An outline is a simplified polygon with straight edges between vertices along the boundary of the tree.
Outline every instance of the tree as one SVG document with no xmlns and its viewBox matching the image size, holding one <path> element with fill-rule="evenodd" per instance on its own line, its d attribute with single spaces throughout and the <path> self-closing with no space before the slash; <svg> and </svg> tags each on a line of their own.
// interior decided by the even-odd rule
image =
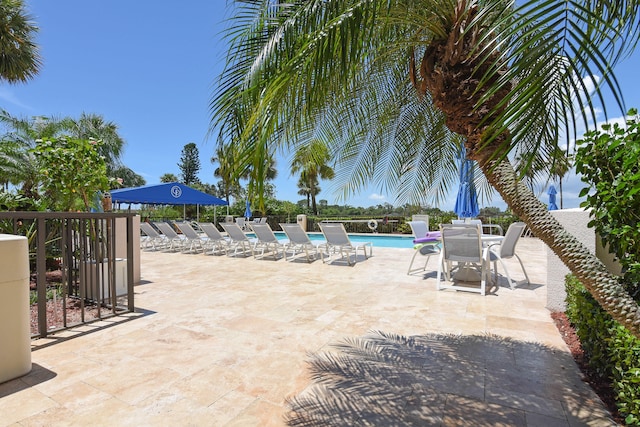
<svg viewBox="0 0 640 427">
<path fill-rule="evenodd" d="M 421 199 L 428 195 L 437 202 L 455 180 L 455 157 L 463 140 L 468 158 L 473 160 L 508 205 L 559 257 L 612 316 L 640 337 L 640 308 L 622 285 L 586 247 L 564 229 L 520 179 L 525 169 L 515 169 L 509 159 L 525 152 L 548 161 L 563 128 L 567 137 L 575 137 L 578 121 L 596 121 L 595 100 L 607 89 L 613 93 L 623 111 L 622 94 L 611 71 L 619 60 L 634 50 L 640 33 L 639 4 L 634 1 L 609 2 L 593 0 L 579 6 L 568 0 L 528 0 L 518 4 L 505 0 L 469 1 L 419 0 L 323 1 L 311 0 L 290 3 L 249 1 L 236 5 L 236 21 L 228 30 L 231 40 L 227 66 L 221 76 L 221 85 L 212 102 L 213 121 L 222 137 L 236 141 L 255 164 L 260 156 L 308 132 L 320 120 L 335 137 L 338 161 L 348 171 L 337 174 L 350 192 L 374 179 L 408 198 Z M 592 95 L 583 79 L 602 74 L 598 89 Z"/>
<path fill-rule="evenodd" d="M 183 148 L 180 160 L 178 167 L 180 168 L 182 181 L 184 184 L 189 185 L 200 182 L 197 175 L 200 169 L 199 153 L 195 143 L 188 143 Z"/>
<path fill-rule="evenodd" d="M 307 144 L 299 146 L 294 155 L 291 165 L 291 173 L 294 174 L 300 172 L 300 179 L 305 182 L 308 189 L 308 195 L 311 199 L 311 208 L 313 213 L 317 216 L 318 212 L 316 201 L 316 196 L 320 191 L 318 184 L 320 179 L 333 179 L 335 174 L 333 169 L 327 164 L 331 159 L 328 147 L 321 139 L 313 139 Z"/>
<path fill-rule="evenodd" d="M 38 28 L 32 21 L 31 16 L 26 12 L 23 0 L 0 0 L 0 81 L 4 80 L 10 83 L 25 82 L 32 78 L 38 73 L 41 66 L 41 60 L 38 48 L 34 41 Z"/>
<path fill-rule="evenodd" d="M 122 180 L 121 184 L 117 187 L 113 187 L 111 188 L 128 187 L 137 187 L 146 185 L 146 180 L 141 176 L 137 174 L 132 170 L 126 166 L 122 166 L 115 169 L 110 172 L 108 172 L 111 177 Z"/>
<path fill-rule="evenodd" d="M 239 177 L 236 173 L 236 169 L 235 162 L 237 158 L 233 145 L 231 144 L 220 143 L 217 148 L 215 156 L 211 158 L 211 163 L 215 164 L 216 162 L 220 165 L 214 170 L 214 176 L 220 179 L 219 187 L 223 197 L 230 204 L 230 196 L 238 197 L 241 189 L 239 182 Z"/>
<path fill-rule="evenodd" d="M 174 174 L 170 173 L 164 173 L 160 178 L 160 182 L 165 183 L 176 182 L 178 181 L 178 177 Z"/>
<path fill-rule="evenodd" d="M 123 166 L 121 162 L 121 156 L 123 152 L 125 141 L 119 134 L 118 127 L 114 122 L 106 121 L 101 115 L 82 113 L 78 119 L 67 118 L 62 120 L 63 129 L 72 136 L 79 139 L 91 139 L 103 141 L 99 146 L 100 153 L 105 159 L 108 174 L 113 175 L 113 171 Z"/>
<path fill-rule="evenodd" d="M 101 142 L 93 140 L 85 140 L 69 138 L 39 140 L 33 150 L 38 160 L 40 171 L 43 176 L 43 186 L 44 192 L 52 201 L 51 205 L 54 209 L 66 211 L 83 209 L 87 212 L 90 207 L 95 207 L 95 196 L 97 192 L 106 191 L 109 187 L 109 180 L 107 176 L 105 160 L 100 153 L 99 146 Z"/>
</svg>

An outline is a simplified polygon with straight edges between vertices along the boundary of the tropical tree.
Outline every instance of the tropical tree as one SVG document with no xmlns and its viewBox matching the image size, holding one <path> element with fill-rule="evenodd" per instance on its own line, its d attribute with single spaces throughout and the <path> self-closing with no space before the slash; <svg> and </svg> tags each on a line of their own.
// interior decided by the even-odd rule
<svg viewBox="0 0 640 427">
<path fill-rule="evenodd" d="M 41 60 L 38 48 L 34 41 L 38 28 L 32 21 L 32 17 L 27 13 L 23 0 L 0 0 L 0 79 L 11 83 L 26 82 L 37 74 L 41 65 Z"/>
<path fill-rule="evenodd" d="M 306 203 L 305 207 L 310 210 L 311 202 L 311 195 L 312 189 L 310 185 L 308 180 L 303 176 L 300 176 L 300 177 L 297 184 L 299 191 L 298 189 L 298 194 L 306 197 Z"/>
<path fill-rule="evenodd" d="M 73 137 L 80 139 L 90 139 L 102 141 L 99 146 L 100 153 L 105 159 L 107 167 L 107 171 L 111 176 L 114 170 L 122 167 L 121 157 L 125 144 L 124 140 L 119 133 L 117 124 L 111 121 L 107 121 L 101 116 L 97 114 L 92 114 L 82 113 L 78 119 L 67 118 L 62 120 L 62 125 L 66 133 Z"/>
<path fill-rule="evenodd" d="M 230 196 L 238 197 L 241 192 L 241 188 L 239 180 L 242 174 L 238 175 L 236 173 L 237 169 L 235 163 L 236 159 L 235 148 L 233 144 L 219 143 L 216 151 L 216 155 L 211 158 L 211 163 L 218 163 L 218 167 L 214 171 L 214 177 L 219 178 L 220 179 L 219 186 L 222 196 L 230 204 Z"/>
<path fill-rule="evenodd" d="M 576 138 L 578 124 L 596 122 L 596 101 L 603 102 L 604 90 L 611 91 L 624 114 L 622 93 L 611 70 L 635 48 L 640 30 L 640 4 L 636 1 L 572 0 L 530 0 L 518 3 L 508 0 L 352 0 L 280 2 L 249 0 L 236 4 L 236 22 L 229 27 L 230 45 L 228 61 L 212 103 L 213 122 L 223 137 L 241 144 L 239 150 L 253 161 L 322 123 L 335 135 L 336 159 L 343 168 L 336 173 L 350 192 L 373 180 L 405 198 L 430 198 L 437 203 L 456 179 L 455 162 L 461 136 L 469 159 L 473 160 L 508 205 L 559 257 L 612 316 L 640 338 L 640 307 L 605 266 L 551 216 L 546 208 L 520 179 L 528 162 L 515 168 L 509 159 L 524 153 L 549 161 L 561 135 Z M 589 92 L 586 80 L 602 75 L 595 92 Z"/>
<path fill-rule="evenodd" d="M 55 117 L 36 116 L 29 118 L 21 118 L 13 116 L 5 110 L 0 110 L 0 122 L 7 131 L 0 138 L 0 161 L 3 166 L 0 181 L 4 184 L 9 183 L 19 185 L 22 193 L 27 197 L 37 199 L 39 195 L 37 189 L 41 177 L 38 161 L 32 150 L 38 140 L 58 138 L 63 135 L 64 127 L 64 121 Z"/>
<path fill-rule="evenodd" d="M 178 177 L 174 174 L 170 173 L 164 173 L 160 178 L 160 182 L 165 183 L 176 182 L 178 181 Z"/>
<path fill-rule="evenodd" d="M 291 163 L 291 174 L 300 173 L 301 180 L 305 181 L 309 190 L 308 194 L 311 199 L 311 209 L 316 216 L 318 213 L 316 201 L 316 197 L 320 190 L 318 186 L 319 179 L 333 179 L 335 175 L 333 168 L 328 165 L 331 158 L 327 145 L 321 139 L 312 139 L 309 143 L 298 147 Z"/>
<path fill-rule="evenodd" d="M 178 166 L 181 172 L 181 177 L 184 184 L 189 185 L 200 182 L 197 175 L 200 169 L 200 164 L 198 148 L 195 143 L 188 143 L 183 148 Z"/>
</svg>

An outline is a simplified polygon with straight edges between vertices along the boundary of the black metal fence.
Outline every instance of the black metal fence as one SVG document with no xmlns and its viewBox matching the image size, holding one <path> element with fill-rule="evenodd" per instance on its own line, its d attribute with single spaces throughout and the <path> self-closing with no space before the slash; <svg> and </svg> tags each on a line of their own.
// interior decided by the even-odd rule
<svg viewBox="0 0 640 427">
<path fill-rule="evenodd" d="M 134 226 L 133 219 L 136 214 L 126 213 L 23 212 L 0 212 L 0 233 L 19 235 L 27 237 L 29 249 L 31 329 L 32 337 L 45 337 L 51 332 L 103 319 L 134 310 L 133 274 L 134 246 L 133 233 L 140 233 Z"/>
</svg>

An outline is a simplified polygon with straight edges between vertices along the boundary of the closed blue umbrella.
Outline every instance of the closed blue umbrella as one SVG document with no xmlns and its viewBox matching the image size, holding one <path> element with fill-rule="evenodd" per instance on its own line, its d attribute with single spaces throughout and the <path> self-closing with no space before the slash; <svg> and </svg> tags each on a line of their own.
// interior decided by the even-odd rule
<svg viewBox="0 0 640 427">
<path fill-rule="evenodd" d="M 461 218 L 468 218 L 475 217 L 480 213 L 474 181 L 474 171 L 472 161 L 466 158 L 466 149 L 462 144 L 460 156 L 460 183 L 455 205 L 454 212 Z"/>
<path fill-rule="evenodd" d="M 250 203 L 247 199 L 246 203 L 245 212 L 244 214 L 245 218 L 249 219 L 252 215 L 251 206 L 250 207 Z"/>
<path fill-rule="evenodd" d="M 552 184 L 548 189 L 547 193 L 549 196 L 549 201 L 548 210 L 558 210 L 558 206 L 556 204 L 556 196 L 557 192 L 554 186 Z"/>
</svg>

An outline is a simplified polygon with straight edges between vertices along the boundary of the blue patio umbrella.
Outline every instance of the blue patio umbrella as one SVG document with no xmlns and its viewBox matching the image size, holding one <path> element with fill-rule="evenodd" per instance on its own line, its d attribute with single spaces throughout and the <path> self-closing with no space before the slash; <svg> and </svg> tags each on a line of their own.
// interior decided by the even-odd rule
<svg viewBox="0 0 640 427">
<path fill-rule="evenodd" d="M 245 212 L 244 214 L 245 218 L 249 219 L 252 215 L 251 206 L 250 207 L 250 203 L 247 199 L 246 203 Z"/>
<path fill-rule="evenodd" d="M 466 158 L 466 149 L 462 144 L 460 156 L 460 183 L 456 200 L 454 211 L 460 218 L 467 218 L 476 217 L 479 213 L 479 208 L 474 180 L 474 176 L 473 161 Z"/>
<path fill-rule="evenodd" d="M 548 210 L 558 210 L 558 206 L 556 204 L 556 196 L 557 192 L 554 186 L 552 184 L 548 189 L 547 193 L 549 196 L 549 201 Z"/>
</svg>

